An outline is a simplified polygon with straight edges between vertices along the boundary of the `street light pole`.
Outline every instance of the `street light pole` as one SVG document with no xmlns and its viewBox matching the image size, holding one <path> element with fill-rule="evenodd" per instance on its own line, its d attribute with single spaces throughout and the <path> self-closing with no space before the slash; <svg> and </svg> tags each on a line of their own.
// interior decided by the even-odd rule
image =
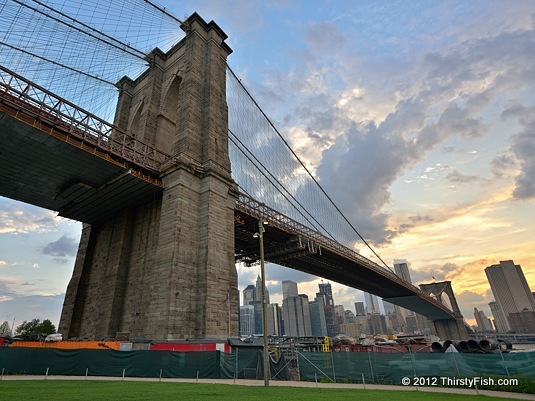
<svg viewBox="0 0 535 401">
<path fill-rule="evenodd" d="M 263 233 L 265 232 L 264 225 L 268 223 L 259 218 L 258 229 L 259 230 L 258 234 L 260 246 L 261 283 L 262 311 L 262 321 L 263 343 L 264 377 L 264 386 L 269 387 L 270 369 L 268 349 L 267 320 L 267 312 L 266 295 L 265 278 L 264 255 Z"/>
</svg>

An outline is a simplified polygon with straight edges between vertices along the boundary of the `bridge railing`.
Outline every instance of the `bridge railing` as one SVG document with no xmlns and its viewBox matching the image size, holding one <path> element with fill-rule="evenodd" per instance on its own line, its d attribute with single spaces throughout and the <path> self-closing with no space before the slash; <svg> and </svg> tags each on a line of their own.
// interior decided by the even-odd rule
<svg viewBox="0 0 535 401">
<path fill-rule="evenodd" d="M 169 159 L 168 155 L 141 141 L 110 123 L 62 98 L 4 67 L 0 65 L 0 92 L 3 101 L 21 109 L 42 121 L 67 132 L 84 143 L 106 151 L 136 165 L 156 173 L 159 172 L 161 164 Z"/>
</svg>

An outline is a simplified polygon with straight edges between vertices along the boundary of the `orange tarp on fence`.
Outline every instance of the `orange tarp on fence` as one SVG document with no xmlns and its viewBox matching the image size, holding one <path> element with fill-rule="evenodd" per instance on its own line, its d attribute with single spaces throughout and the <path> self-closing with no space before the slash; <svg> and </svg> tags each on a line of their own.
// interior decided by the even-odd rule
<svg viewBox="0 0 535 401">
<path fill-rule="evenodd" d="M 120 350 L 121 341 L 51 341 L 47 342 L 43 341 L 14 341 L 9 347 L 41 348 L 66 349 L 105 349 Z"/>
</svg>

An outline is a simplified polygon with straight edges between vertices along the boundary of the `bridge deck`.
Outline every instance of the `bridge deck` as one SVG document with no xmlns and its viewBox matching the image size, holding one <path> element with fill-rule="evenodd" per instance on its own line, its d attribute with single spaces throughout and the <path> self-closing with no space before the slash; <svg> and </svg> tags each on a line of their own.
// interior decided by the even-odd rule
<svg viewBox="0 0 535 401">
<path fill-rule="evenodd" d="M 0 91 L 0 130 L 0 169 L 2 176 L 0 183 L 0 195 L 59 212 L 60 216 L 88 223 L 99 223 L 125 207 L 139 205 L 153 198 L 163 188 L 160 182 L 129 168 L 128 164 L 97 147 L 74 137 L 59 124 L 49 121 L 26 107 L 19 107 Z"/>
<path fill-rule="evenodd" d="M 321 277 L 380 296 L 387 301 L 414 311 L 434 320 L 450 320 L 454 318 L 452 312 L 439 302 L 427 296 L 419 289 L 391 272 L 332 240 L 294 221 L 247 196 L 241 194 L 235 210 L 235 225 L 236 259 L 247 264 L 256 264 L 259 259 L 259 242 L 253 236 L 258 230 L 258 219 L 269 221 L 264 235 L 265 260 Z"/>
</svg>

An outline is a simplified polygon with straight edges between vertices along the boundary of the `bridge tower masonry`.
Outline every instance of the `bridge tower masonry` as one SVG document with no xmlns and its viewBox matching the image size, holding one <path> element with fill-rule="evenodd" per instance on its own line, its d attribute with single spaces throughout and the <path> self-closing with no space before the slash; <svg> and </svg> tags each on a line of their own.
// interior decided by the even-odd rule
<svg viewBox="0 0 535 401">
<path fill-rule="evenodd" d="M 440 337 L 443 341 L 448 340 L 464 340 L 468 338 L 468 332 L 461 311 L 459 307 L 450 281 L 444 281 L 418 285 L 420 289 L 428 295 L 438 300 L 452 310 L 455 316 L 455 320 L 450 319 L 446 320 L 435 319 L 429 321 L 431 328 L 439 338 Z"/>
<path fill-rule="evenodd" d="M 148 56 L 149 68 L 135 80 L 126 77 L 118 82 L 119 96 L 115 124 L 137 138 L 172 156 L 162 167 L 160 176 L 164 189 L 155 195 L 152 201 L 136 208 L 126 208 L 105 223 L 84 226 L 72 277 L 68 286 L 58 330 L 66 337 L 93 338 L 98 339 L 127 331 L 133 337 L 159 340 L 225 338 L 238 334 L 238 293 L 234 254 L 234 215 L 236 186 L 231 177 L 228 147 L 226 88 L 226 58 L 232 51 L 225 41 L 227 36 L 214 22 L 206 23 L 196 12 L 182 24 L 186 37 L 166 53 L 156 48 Z"/>
</svg>

